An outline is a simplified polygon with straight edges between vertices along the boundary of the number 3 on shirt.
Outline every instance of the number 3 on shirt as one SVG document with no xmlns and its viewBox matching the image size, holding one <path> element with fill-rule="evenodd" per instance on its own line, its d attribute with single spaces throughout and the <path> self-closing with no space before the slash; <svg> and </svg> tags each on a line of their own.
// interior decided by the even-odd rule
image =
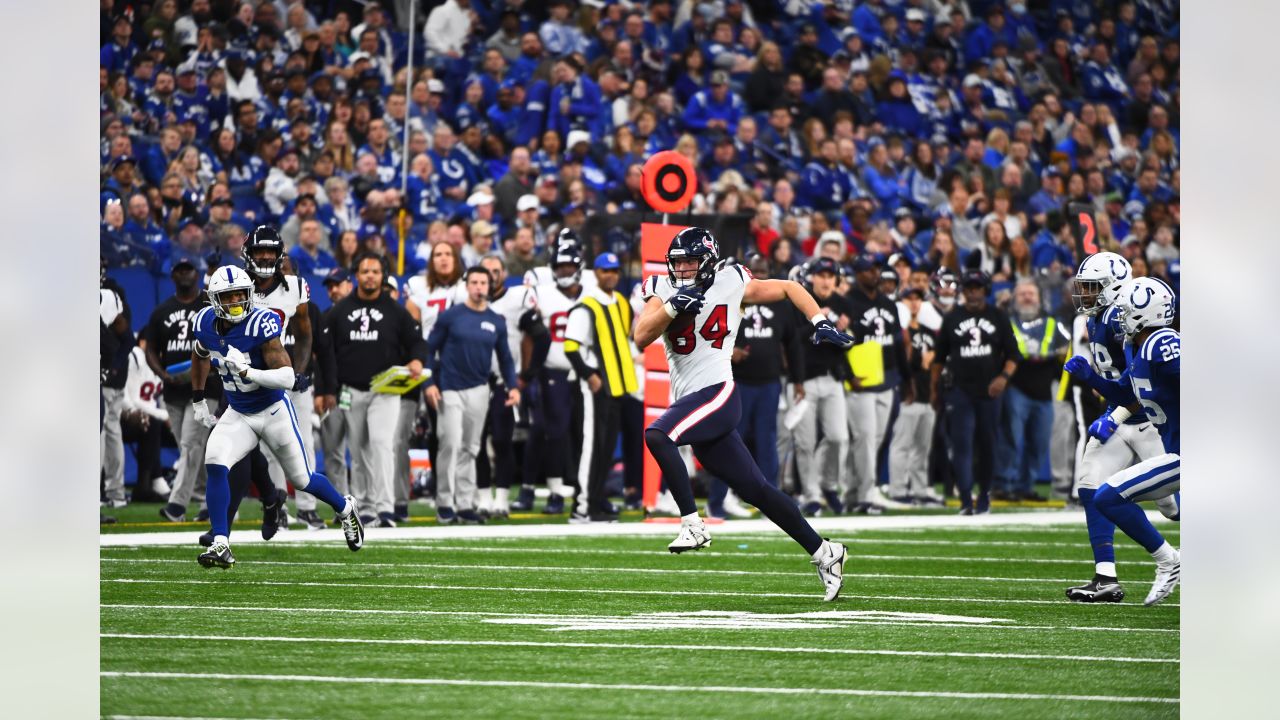
<svg viewBox="0 0 1280 720">
<path fill-rule="evenodd" d="M 728 326 L 726 305 L 720 304 L 712 308 L 708 317 L 698 332 L 714 349 L 722 349 L 725 339 L 731 332 Z M 697 342 L 693 328 L 694 324 L 690 323 L 674 334 L 667 335 L 672 345 L 672 350 L 678 354 L 684 355 L 692 352 Z"/>
</svg>

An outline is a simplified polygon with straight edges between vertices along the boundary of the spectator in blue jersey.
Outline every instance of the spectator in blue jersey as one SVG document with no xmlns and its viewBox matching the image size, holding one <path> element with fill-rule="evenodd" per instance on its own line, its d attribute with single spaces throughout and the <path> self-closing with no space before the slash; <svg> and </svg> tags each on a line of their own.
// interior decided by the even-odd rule
<svg viewBox="0 0 1280 720">
<path fill-rule="evenodd" d="M 168 243 L 168 236 L 156 222 L 146 195 L 140 193 L 129 196 L 127 203 L 127 217 L 122 229 L 123 234 L 132 242 L 138 245 L 151 248 L 157 252 Z"/>
<path fill-rule="evenodd" d="M 722 70 L 716 70 L 711 75 L 709 88 L 695 93 L 685 110 L 683 117 L 683 124 L 686 129 L 699 132 L 717 130 L 731 134 L 735 132 L 739 120 L 746 112 L 744 102 L 730 90 L 728 74 Z"/>
<path fill-rule="evenodd" d="M 554 56 L 564 57 L 575 52 L 582 52 L 586 50 L 586 41 L 581 31 L 573 25 L 570 17 L 572 10 L 570 0 L 550 0 L 548 11 L 550 18 L 540 27 L 539 36 L 547 52 Z"/>
<path fill-rule="evenodd" d="M 848 188 L 844 184 L 837 162 L 837 142 L 831 138 L 826 138 L 820 142 L 818 155 L 805 166 L 797 192 L 797 203 L 805 207 L 810 207 L 823 213 L 829 213 L 839 210 L 849 198 Z"/>
<path fill-rule="evenodd" d="M 900 71 L 893 71 L 887 82 L 887 96 L 877 104 L 876 118 L 889 131 L 895 131 L 907 137 L 921 137 L 927 128 L 926 124 L 908 94 L 906 76 Z"/>
<path fill-rule="evenodd" d="M 304 279 L 321 279 L 327 276 L 331 270 L 339 267 L 333 256 L 320 247 L 323 229 L 319 219 L 309 218 L 299 224 L 297 244 L 288 254 L 293 264 L 294 271 Z"/>
<path fill-rule="evenodd" d="M 570 56 L 559 59 L 553 67 L 553 76 L 555 83 L 550 95 L 547 118 L 547 128 L 555 131 L 565 137 L 571 129 L 591 131 L 597 117 L 602 111 L 600 87 L 592 80 L 582 75 L 582 67 L 576 58 Z"/>
<path fill-rule="evenodd" d="M 942 167 L 935 161 L 932 144 L 922 141 L 916 143 L 911 154 L 911 160 L 903 179 L 902 193 L 904 205 L 918 213 L 926 213 L 945 202 L 947 196 L 939 190 L 939 183 L 942 178 Z"/>
<path fill-rule="evenodd" d="M 132 42 L 133 29 L 129 17 L 123 13 L 116 16 L 112 23 L 112 38 L 110 42 L 102 46 L 100 52 L 100 65 L 112 73 L 122 73 L 127 71 L 131 63 L 138 54 L 138 47 Z"/>
<path fill-rule="evenodd" d="M 1089 61 L 1085 63 L 1082 72 L 1084 98 L 1107 103 L 1112 109 L 1114 115 L 1120 116 L 1123 104 L 1129 95 L 1129 88 L 1122 74 L 1111 62 L 1109 48 L 1104 42 L 1096 42 L 1090 51 Z"/>
<path fill-rule="evenodd" d="M 888 220 L 901 202 L 900 193 L 901 179 L 896 170 L 889 161 L 887 149 L 884 142 L 877 136 L 870 141 L 863 177 L 864 185 L 878 205 L 872 217 L 877 220 Z"/>
<path fill-rule="evenodd" d="M 1045 217 L 1049 212 L 1062 209 L 1065 203 L 1063 180 L 1056 166 L 1048 166 L 1041 172 L 1041 189 L 1030 198 L 1027 203 L 1027 211 L 1033 221 L 1038 225 L 1044 225 Z"/>
<path fill-rule="evenodd" d="M 1007 24 L 1002 3 L 996 2 L 988 6 L 985 21 L 977 24 L 965 40 L 964 47 L 966 65 L 971 66 L 979 63 L 985 58 L 991 57 L 997 42 L 1003 42 L 1006 48 L 1016 47 L 1017 39 L 1012 29 Z"/>
</svg>

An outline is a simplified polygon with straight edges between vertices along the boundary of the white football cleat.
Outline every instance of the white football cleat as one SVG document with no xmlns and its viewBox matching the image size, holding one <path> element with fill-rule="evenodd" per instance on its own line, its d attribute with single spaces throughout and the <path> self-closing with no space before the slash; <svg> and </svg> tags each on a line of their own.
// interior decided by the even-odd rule
<svg viewBox="0 0 1280 720">
<path fill-rule="evenodd" d="M 697 550 L 711 545 L 711 537 L 702 520 L 700 519 L 695 522 L 683 522 L 678 537 L 667 546 L 671 553 L 679 553 L 691 550 Z"/>
<path fill-rule="evenodd" d="M 1157 563 L 1156 575 L 1152 586 L 1144 601 L 1144 606 L 1151 606 L 1160 602 L 1169 596 L 1179 582 L 1180 576 L 1180 559 L 1165 564 Z"/>
<path fill-rule="evenodd" d="M 818 575 L 825 588 L 824 601 L 833 601 L 838 597 L 843 585 L 843 569 L 847 556 L 846 547 L 840 543 L 824 541 L 824 547 L 828 551 L 825 557 L 811 561 L 817 568 Z"/>
<path fill-rule="evenodd" d="M 894 510 L 911 509 L 912 505 L 891 499 L 885 496 L 878 485 L 874 485 L 867 491 L 866 498 L 866 502 L 874 506 L 878 506 L 882 508 Z"/>
<path fill-rule="evenodd" d="M 664 491 L 658 497 L 655 505 L 652 509 L 652 513 L 679 517 L 681 515 L 680 510 L 669 491 Z"/>
</svg>

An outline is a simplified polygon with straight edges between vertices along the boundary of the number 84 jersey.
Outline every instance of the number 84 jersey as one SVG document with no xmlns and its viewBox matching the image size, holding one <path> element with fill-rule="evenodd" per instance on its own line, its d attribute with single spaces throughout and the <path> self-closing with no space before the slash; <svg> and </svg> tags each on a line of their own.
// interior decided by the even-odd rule
<svg viewBox="0 0 1280 720">
<path fill-rule="evenodd" d="M 673 402 L 689 394 L 710 386 L 730 381 L 733 377 L 731 357 L 742 316 L 742 307 L 745 288 L 752 275 L 742 266 L 722 264 L 715 274 L 713 284 L 704 292 L 705 304 L 696 317 L 681 313 L 673 320 L 662 337 L 670 371 L 670 383 Z M 643 282 L 643 296 L 645 301 L 654 296 L 664 302 L 676 292 L 666 274 L 655 274 Z"/>
</svg>

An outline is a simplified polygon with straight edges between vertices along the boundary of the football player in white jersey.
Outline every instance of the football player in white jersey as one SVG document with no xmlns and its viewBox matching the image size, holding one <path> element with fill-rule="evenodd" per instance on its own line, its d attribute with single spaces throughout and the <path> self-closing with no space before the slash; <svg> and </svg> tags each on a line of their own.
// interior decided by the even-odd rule
<svg viewBox="0 0 1280 720">
<path fill-rule="evenodd" d="M 448 241 L 438 240 L 430 246 L 428 265 L 423 273 L 408 278 L 405 283 L 405 307 L 413 318 L 419 322 L 424 340 L 428 337 L 440 315 L 455 304 L 466 301 L 465 283 L 460 281 L 463 269 L 458 249 Z M 420 393 L 409 393 L 401 398 L 395 448 L 394 495 L 394 522 L 403 522 L 408 519 L 409 505 L 408 477 L 409 473 L 408 445 L 419 410 Z M 433 493 L 435 486 L 435 460 L 438 450 L 437 411 L 426 406 L 430 426 L 427 435 L 427 449 L 432 462 L 428 487 Z"/>
<path fill-rule="evenodd" d="M 668 274 L 651 276 L 644 283 L 645 307 L 634 326 L 633 337 L 642 350 L 661 336 L 669 365 L 672 403 L 645 431 L 646 444 L 658 463 L 683 517 L 679 536 L 667 547 L 674 553 L 710 546 L 711 538 L 697 510 L 685 465 L 679 454 L 678 445 L 692 445 L 695 456 L 707 470 L 726 481 L 743 501 L 752 504 L 809 552 L 825 588 L 825 601 L 835 600 L 843 584 L 843 568 L 847 553 L 844 545 L 821 539 L 790 498 L 766 481 L 737 432 L 742 407 L 734 388 L 731 359 L 743 305 L 790 300 L 813 324 L 813 343 L 826 342 L 842 347 L 852 346 L 854 339 L 840 332 L 820 311 L 816 302 L 797 282 L 781 280 L 755 280 L 742 266 L 720 263 L 718 243 L 708 230 L 691 226 L 673 237 L 667 253 Z"/>
<path fill-rule="evenodd" d="M 254 282 L 254 289 L 251 295 L 253 306 L 271 311 L 279 318 L 282 329 L 281 343 L 291 355 L 294 370 L 300 377 L 294 388 L 289 390 L 289 397 L 295 408 L 304 446 L 311 457 L 315 454 L 312 415 L 314 411 L 314 395 L 310 379 L 313 336 L 309 309 L 310 291 L 308 284 L 296 274 L 286 274 L 283 267 L 285 259 L 283 240 L 274 228 L 264 225 L 254 229 L 246 238 L 243 254 L 244 265 Z M 264 452 L 268 462 L 269 479 L 278 491 L 278 523 L 280 529 L 287 529 L 289 522 L 286 502 L 286 476 L 279 461 L 272 453 Z M 308 494 L 295 495 L 299 521 L 312 530 L 324 529 L 325 524 L 317 515 L 315 497 Z M 238 508 L 239 501 L 233 490 L 232 513 Z"/>
<path fill-rule="evenodd" d="M 539 369 L 545 357 L 545 349 L 541 360 L 534 355 L 535 338 L 548 334 L 539 315 L 536 289 L 526 285 L 506 287 L 507 274 L 503 257 L 492 253 L 481 260 L 481 266 L 489 272 L 492 280 L 489 307 L 505 320 L 510 353 L 515 365 L 522 395 L 526 385 Z M 513 440 L 517 408 L 506 406 L 507 390 L 499 379 L 492 389 L 485 435 L 493 443 L 493 457 L 488 476 L 478 473 L 479 492 L 478 513 L 483 517 L 507 518 L 510 512 L 509 491 L 516 474 Z M 493 376 L 501 378 L 496 356 L 492 368 Z M 485 442 L 482 438 L 481 451 L 483 456 Z M 494 486 L 492 494 L 486 480 Z"/>
<path fill-rule="evenodd" d="M 575 495 L 575 487 L 565 485 L 565 479 L 577 480 L 577 459 L 582 436 L 581 430 L 574 433 L 575 421 L 582 409 L 579 384 L 565 350 L 565 333 L 570 312 L 583 296 L 583 262 L 577 244 L 564 243 L 557 246 L 549 264 L 556 280 L 536 288 L 539 309 L 549 334 L 550 343 L 540 377 L 537 398 L 532 406 L 533 420 L 531 434 L 542 439 L 545 450 L 543 461 L 549 495 L 543 514 L 559 514 L 565 512 L 564 499 Z"/>
</svg>

